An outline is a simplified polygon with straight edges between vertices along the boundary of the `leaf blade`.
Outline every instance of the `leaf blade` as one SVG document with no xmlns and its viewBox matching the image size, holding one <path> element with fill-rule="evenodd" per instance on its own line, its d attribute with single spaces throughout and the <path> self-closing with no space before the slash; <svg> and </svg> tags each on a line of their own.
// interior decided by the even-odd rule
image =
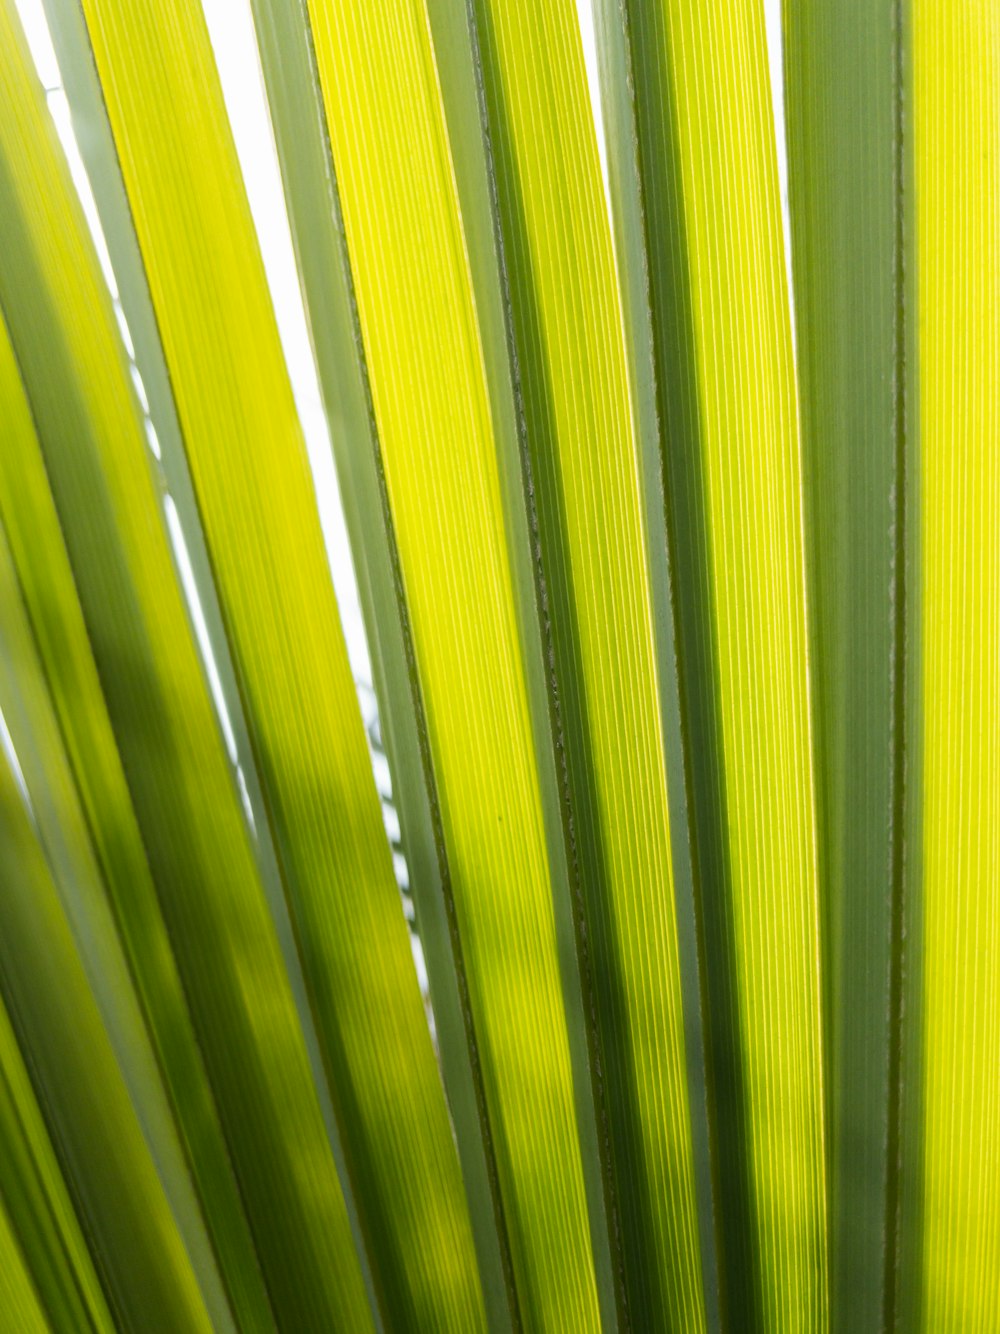
<svg viewBox="0 0 1000 1334">
<path fill-rule="evenodd" d="M 398 809 L 422 948 L 425 956 L 442 1069 L 456 1131 L 490 1327 L 507 1330 L 517 1318 L 517 1302 L 497 1176 L 496 1153 L 485 1099 L 461 940 L 459 936 L 423 706 L 391 517 L 380 463 L 378 438 L 311 33 L 305 9 L 253 1 L 254 19 L 302 289 L 353 554 L 386 747 L 394 779 L 393 804 Z"/>
<path fill-rule="evenodd" d="M 799 380 L 802 413 L 821 880 L 824 898 L 825 1033 L 832 1324 L 845 1330 L 879 1322 L 891 1307 L 889 1265 L 894 1262 L 898 1126 L 899 996 L 904 830 L 902 816 L 907 641 L 912 637 L 912 591 L 905 588 L 909 457 L 903 402 L 906 374 L 902 343 L 901 29 L 893 7 L 846 4 L 828 13 L 809 5 L 784 6 L 785 87 Z"/>
<path fill-rule="evenodd" d="M 913 210 L 908 322 L 915 357 L 909 429 L 918 435 L 919 532 L 915 535 L 920 587 L 920 743 L 914 787 L 921 803 L 917 849 L 922 955 L 916 961 L 921 1026 L 916 1079 L 905 1091 L 922 1115 L 921 1169 L 912 1181 L 919 1197 L 914 1238 L 918 1269 L 899 1273 L 901 1301 L 918 1300 L 913 1325 L 925 1329 L 987 1329 L 997 1316 L 1000 1215 L 996 1106 L 1000 939 L 993 890 L 1000 872 L 1000 828 L 996 800 L 1000 755 L 998 672 L 1000 649 L 1000 471 L 995 443 L 1000 429 L 1000 248 L 996 223 L 1000 202 L 1000 129 L 995 112 L 1000 94 L 1000 16 L 991 5 L 909 4 L 905 11 L 909 63 L 908 118 Z"/>
<path fill-rule="evenodd" d="M 665 0 L 654 5 L 625 5 L 635 84 L 635 133 L 645 224 L 671 558 L 676 580 L 680 687 L 708 987 L 708 1048 L 723 1322 L 737 1317 L 753 1328 L 786 1321 L 822 1326 L 826 1318 L 825 1221 L 818 914 L 796 401 L 762 11 L 756 4 L 703 8 Z"/>
<path fill-rule="evenodd" d="M 5 1007 L 0 1006 L 0 1138 L 4 1147 L 0 1171 L 0 1186 L 7 1229 L 12 1233 L 40 1305 L 57 1330 L 109 1331 L 115 1328 L 82 1231 Z M 14 1275 L 17 1266 L 13 1260 L 5 1260 L 1 1268 L 5 1277 Z M 2 1306 L 6 1313 L 17 1309 L 15 1299 L 9 1297 Z"/>
<path fill-rule="evenodd" d="M 590 1329 L 597 1316 L 558 961 L 557 929 L 550 898 L 550 875 L 557 875 L 563 833 L 546 826 L 539 749 L 552 743 L 538 735 L 522 672 L 530 677 L 538 643 L 523 643 L 518 591 L 513 585 L 503 463 L 496 456 L 498 432 L 481 345 L 434 54 L 424 6 L 391 5 L 384 14 L 359 14 L 353 6 L 323 3 L 309 6 L 372 393 L 382 461 L 428 728 L 428 737 L 494 1143 L 522 1322 L 530 1328 L 551 1319 Z M 391 226 L 395 217 L 407 218 L 405 232 Z M 421 394 L 406 396 L 407 385 L 420 383 Z"/>
<path fill-rule="evenodd" d="M 56 505 L 125 774 L 273 1301 L 308 1319 L 340 1310 L 364 1327 L 368 1305 L 297 1016 L 217 721 L 205 685 L 177 581 L 135 401 L 109 300 L 21 45 L 2 42 L 4 83 L 17 118 L 5 118 L 1 156 L 10 186 L 0 193 L 9 243 L 0 259 L 0 292 L 36 422 L 52 493 L 29 488 L 27 468 L 4 475 L 4 513 Z M 32 609 L 35 620 L 45 622 L 45 598 Z"/>
<path fill-rule="evenodd" d="M 0 978 L 6 1006 L 32 1068 L 35 1089 L 86 1225 L 116 1321 L 135 1328 L 211 1330 L 212 1324 L 195 1276 L 119 1072 L 44 859 L 7 761 L 0 765 L 0 868 L 4 883 Z"/>
<path fill-rule="evenodd" d="M 4 531 L 0 523 L 0 637 L 4 651 L 0 669 L 0 707 L 33 820 L 65 921 L 114 1059 L 215 1326 L 234 1330 L 228 1295 L 223 1287 L 179 1132 L 166 1092 L 101 876 L 24 607 Z M 18 383 L 12 396 L 8 378 L 0 368 L 0 390 L 9 428 L 27 408 Z M 0 360 L 12 365 L 5 329 L 0 325 Z"/>
<path fill-rule="evenodd" d="M 141 11 L 97 3 L 84 6 L 149 282 L 238 680 L 298 941 L 361 1230 L 386 1320 L 477 1323 L 480 1303 L 457 1164 L 334 600 L 309 471 L 203 21 L 186 7 L 161 2 Z M 182 101 L 187 111 L 184 126 L 160 117 L 157 107 Z M 162 62 L 157 34 L 168 34 L 173 58 Z"/>
<path fill-rule="evenodd" d="M 519 370 L 550 625 L 569 812 L 592 971 L 590 1002 L 604 1097 L 605 1150 L 612 1187 L 608 1200 L 622 1320 L 644 1327 L 674 1314 L 686 1327 L 701 1328 L 706 1318 L 701 1250 L 708 1233 L 698 1216 L 712 1210 L 704 1177 L 695 1185 L 695 1133 L 705 1146 L 704 1103 L 689 1095 L 688 1078 L 702 1063 L 696 956 L 680 961 L 681 933 L 691 947 L 692 907 L 682 771 L 667 756 L 667 730 L 676 726 L 676 704 L 671 702 L 672 647 L 662 619 L 670 614 L 662 523 L 646 505 L 646 447 L 637 426 L 622 332 L 622 312 L 576 21 L 570 5 L 547 4 L 534 14 L 489 1 L 477 5 Z"/>
</svg>

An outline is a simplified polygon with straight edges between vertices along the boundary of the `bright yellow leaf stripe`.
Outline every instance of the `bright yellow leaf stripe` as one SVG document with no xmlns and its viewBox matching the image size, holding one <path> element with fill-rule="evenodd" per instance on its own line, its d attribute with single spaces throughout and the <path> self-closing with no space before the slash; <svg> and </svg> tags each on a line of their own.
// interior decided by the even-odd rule
<svg viewBox="0 0 1000 1334">
<path fill-rule="evenodd" d="M 825 1329 L 830 1228 L 835 1322 L 887 1319 L 930 1330 L 989 1330 L 1000 1307 L 1000 1076 L 995 1071 L 1000 943 L 1000 463 L 1000 19 L 988 0 L 910 0 L 835 39 L 819 13 L 787 7 L 791 85 L 793 185 L 812 596 L 812 683 L 805 627 L 802 482 L 761 9 L 755 0 L 602 4 L 621 299 L 610 246 L 575 17 L 570 2 L 305 0 L 297 19 L 320 77 L 333 167 L 331 229 L 346 227 L 342 353 L 349 357 L 378 495 L 380 562 L 374 610 L 399 615 L 392 682 L 406 686 L 408 781 L 425 782 L 441 945 L 430 966 L 451 969 L 445 1062 L 468 1062 L 456 1124 L 489 1276 L 489 1319 L 498 1328 L 715 1327 L 717 1243 L 724 1325 Z M 423 1017 L 339 629 L 300 435 L 199 7 L 174 0 L 82 0 L 125 183 L 116 208 L 141 249 L 172 394 L 203 522 L 262 796 L 259 842 L 247 830 L 174 573 L 157 488 L 108 299 L 8 2 L 0 0 L 0 406 L 3 412 L 0 557 L 1 704 L 23 761 L 31 812 L 0 762 L 0 1010 L 0 1319 L 26 1329 L 110 1324 L 164 1327 L 478 1328 L 485 1318 L 457 1156 Z M 900 1209 L 893 1174 L 896 1041 L 903 1041 Z M 859 255 L 850 298 L 836 278 L 841 245 Z M 702 1092 L 701 982 L 708 1015 L 708 1116 Z M 856 1229 L 849 1176 L 870 1169 Z M 847 97 L 836 69 L 870 61 Z M 818 903 L 827 929 L 822 1016 Z M 904 948 L 902 1025 L 892 988 Z M 843 341 L 862 306 L 865 337 Z M 859 477 L 858 504 L 833 509 Z"/>
<path fill-rule="evenodd" d="M 446 1107 L 419 991 L 333 592 L 305 448 L 291 393 L 203 18 L 193 6 L 161 0 L 138 5 L 88 0 L 84 7 L 150 286 L 208 546 L 302 956 L 361 1229 L 385 1320 L 469 1329 L 483 1319 L 468 1218 Z M 167 110 L 183 102 L 187 113 L 181 121 Z"/>
<path fill-rule="evenodd" d="M 199 1043 L 207 1067 L 271 1303 L 291 1322 L 367 1326 L 370 1309 L 293 996 L 255 863 L 254 853 L 176 579 L 148 450 L 107 293 L 21 37 L 6 6 L 1 10 L 0 77 L 6 109 L 0 124 L 1 203 L 5 242 L 0 258 L 0 298 L 27 391 L 52 494 L 28 483 L 41 474 L 28 448 L 25 466 L 3 474 L 2 512 L 22 516 L 28 533 L 51 533 L 54 497 L 118 749 Z M 56 583 L 51 605 L 42 582 L 31 616 L 42 626 L 67 597 L 65 564 L 43 547 L 26 555 Z M 45 661 L 51 679 L 58 662 Z"/>
<path fill-rule="evenodd" d="M 616 275 L 576 13 L 568 0 L 526 6 L 504 0 L 480 0 L 476 8 L 534 490 L 566 767 L 568 803 L 585 916 L 610 1162 L 615 1262 L 624 1272 L 623 1317 L 649 1329 L 668 1312 L 687 1330 L 701 1329 L 705 1320 L 694 1173 L 665 760 L 641 483 L 641 448 L 632 417 Z M 693 1015 L 689 1038 L 700 1041 Z"/>
<path fill-rule="evenodd" d="M 817 866 L 808 688 L 799 438 L 763 12 L 756 0 L 720 5 L 658 0 L 626 6 L 635 92 L 635 134 L 645 226 L 670 533 L 678 598 L 679 658 L 707 966 L 723 1317 L 756 1328 L 817 1329 L 826 1321 L 826 1256 Z"/>
<path fill-rule="evenodd" d="M 475 1028 L 470 1006 L 463 945 L 457 929 L 447 848 L 440 829 L 436 787 L 426 739 L 427 729 L 395 539 L 386 494 L 370 388 L 310 27 L 306 12 L 255 0 L 253 5 L 262 65 L 302 288 L 335 458 L 379 704 L 381 733 L 392 768 L 394 805 L 398 813 L 434 1016 L 435 1033 L 465 1182 L 488 1320 L 493 1330 L 508 1330 L 517 1318 L 517 1300 Z M 506 514 L 520 530 L 510 535 L 510 554 L 520 559 L 514 582 L 528 593 L 525 611 L 532 626 L 537 620 L 530 545 L 514 419 L 507 337 L 497 267 L 495 235 L 467 15 L 447 0 L 428 7 L 487 372 L 500 387 L 492 407 L 508 405 L 495 421 L 495 431 L 509 441 L 507 481 L 515 501 Z M 545 700 L 544 661 L 539 651 L 523 660 L 532 673 L 528 693 Z"/>
<path fill-rule="evenodd" d="M 576 1129 L 568 1045 L 561 1000 L 546 837 L 508 549 L 496 442 L 452 164 L 424 4 L 415 0 L 363 7 L 340 0 L 317 0 L 310 11 L 386 480 L 427 723 L 458 923 L 460 928 L 522 1321 L 527 1328 L 591 1329 L 598 1320 Z"/>
<path fill-rule="evenodd" d="M 922 917 L 922 959 L 913 960 L 922 982 L 922 1088 L 906 1092 L 923 1103 L 921 1273 L 905 1273 L 901 1281 L 921 1288 L 919 1328 L 967 1334 L 995 1329 L 1000 1309 L 1000 692 L 1000 9 L 990 0 L 912 0 L 907 7 L 911 71 L 909 127 L 914 217 L 913 276 L 918 457 L 922 764 L 918 780 L 921 882 L 914 890 Z"/>
</svg>

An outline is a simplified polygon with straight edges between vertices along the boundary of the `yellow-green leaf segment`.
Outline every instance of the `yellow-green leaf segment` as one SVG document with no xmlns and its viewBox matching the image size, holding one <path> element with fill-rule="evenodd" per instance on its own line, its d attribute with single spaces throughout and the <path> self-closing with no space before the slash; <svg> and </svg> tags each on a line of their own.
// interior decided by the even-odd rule
<svg viewBox="0 0 1000 1334">
<path fill-rule="evenodd" d="M 810 711 L 800 439 L 763 8 L 756 0 L 714 5 L 658 0 L 598 6 L 612 112 L 608 129 L 621 270 L 630 284 L 629 321 L 636 379 L 654 372 L 658 419 L 654 424 L 664 463 L 665 510 L 676 597 L 681 708 L 707 979 L 709 1098 L 713 1135 L 722 1320 L 761 1330 L 823 1328 L 827 1319 L 825 1181 L 818 870 Z"/>
<path fill-rule="evenodd" d="M 921 1109 L 921 1135 L 908 1143 L 905 1164 L 920 1198 L 904 1214 L 904 1226 L 916 1218 L 918 1240 L 903 1235 L 903 1256 L 913 1245 L 918 1267 L 900 1271 L 899 1311 L 916 1330 L 976 1333 L 994 1328 L 1000 1303 L 1000 921 L 1000 310 L 1000 11 L 988 0 L 910 0 L 906 12 L 910 64 L 908 148 L 912 205 L 908 352 L 914 357 L 909 424 L 919 439 L 917 461 L 920 690 L 920 740 L 911 784 L 920 815 L 911 820 L 919 879 L 912 891 L 920 921 L 921 954 L 914 956 L 921 1049 L 916 1080 L 903 1088 L 909 1106 Z"/>
</svg>

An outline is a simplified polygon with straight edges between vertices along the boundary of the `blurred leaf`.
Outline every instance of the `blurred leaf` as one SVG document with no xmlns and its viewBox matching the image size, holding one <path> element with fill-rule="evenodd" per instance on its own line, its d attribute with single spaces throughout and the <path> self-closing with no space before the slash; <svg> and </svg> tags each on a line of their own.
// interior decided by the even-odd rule
<svg viewBox="0 0 1000 1334">
<path fill-rule="evenodd" d="M 17 1240 L 8 1232 L 0 1246 L 0 1282 L 9 1284 L 1 1306 L 11 1327 L 27 1330 L 49 1328 L 42 1310 L 54 1329 L 61 1331 L 111 1331 L 114 1326 L 78 1220 L 5 1008 L 0 1004 L 0 1135 L 4 1147 L 0 1162 L 0 1195 L 7 1215 L 0 1220 L 0 1231 L 12 1227 Z M 23 1289 L 34 1288 L 41 1309 L 33 1316 L 29 1296 L 18 1297 L 19 1271 L 24 1269 Z"/>
</svg>

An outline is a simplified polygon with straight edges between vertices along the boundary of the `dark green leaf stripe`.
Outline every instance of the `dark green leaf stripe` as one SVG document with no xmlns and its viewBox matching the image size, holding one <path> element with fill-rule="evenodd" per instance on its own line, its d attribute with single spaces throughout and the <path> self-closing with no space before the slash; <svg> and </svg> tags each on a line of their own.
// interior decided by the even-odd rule
<svg viewBox="0 0 1000 1334">
<path fill-rule="evenodd" d="M 904 652 L 909 608 L 904 584 L 906 479 L 910 470 L 903 412 L 901 115 L 899 5 L 843 2 L 834 6 L 784 5 L 785 94 L 799 379 L 801 395 L 822 905 L 832 1324 L 845 1331 L 878 1326 L 887 1300 L 887 1266 L 895 1256 L 894 1153 L 899 1027 L 898 1003 L 903 855 Z"/>
<path fill-rule="evenodd" d="M 506 264 L 552 653 L 568 825 L 587 949 L 587 984 L 608 1185 L 606 1201 L 621 1321 L 648 1329 L 672 1311 L 687 1329 L 704 1328 L 705 1312 L 688 1067 L 701 1062 L 697 996 L 685 1022 L 674 863 L 674 840 L 687 858 L 687 830 L 671 828 L 661 704 L 653 583 L 643 510 L 642 448 L 633 417 L 618 288 L 574 6 L 560 1 L 527 8 L 484 0 L 475 6 Z M 683 812 L 683 789 L 673 809 Z"/>
<path fill-rule="evenodd" d="M 8 112 L 0 129 L 4 247 L 0 260 L 0 296 L 27 392 L 121 760 L 273 1307 L 281 1319 L 307 1326 L 312 1320 L 363 1328 L 371 1317 L 297 1015 L 232 776 L 177 584 L 149 456 L 109 301 L 22 45 L 7 18 L 0 48 L 0 69 Z M 26 522 L 43 507 L 35 530 L 46 531 L 47 492 L 30 486 L 35 465 L 5 473 L 4 513 L 21 512 Z M 43 621 L 47 601 L 40 597 L 32 616 Z"/>
<path fill-rule="evenodd" d="M 164 925 L 108 717 L 29 408 L 5 325 L 0 319 L 0 399 L 4 407 L 6 448 L 0 452 L 0 510 L 9 536 L 0 555 L 0 582 L 4 595 L 3 635 L 8 659 L 2 675 L 4 698 L 0 700 L 24 764 L 25 776 L 51 839 L 74 870 L 59 882 L 60 890 L 80 899 L 76 873 L 84 872 L 90 903 L 75 917 L 79 936 L 104 923 L 104 956 L 117 954 L 106 919 L 110 907 L 143 1012 L 224 1281 L 241 1320 L 266 1330 L 269 1320 L 266 1296 Z M 106 998 L 105 1021 L 114 1029 L 118 996 L 98 952 L 89 975 Z M 134 1003 L 127 993 L 120 998 L 123 1011 L 129 1013 Z M 22 623 L 27 612 L 31 632 Z"/>
<path fill-rule="evenodd" d="M 188 6 L 152 4 L 145 9 L 100 3 L 84 7 L 151 291 L 233 657 L 298 942 L 337 1119 L 343 1155 L 378 1300 L 386 1320 L 469 1327 L 480 1320 L 481 1305 L 459 1168 L 417 982 L 332 590 L 308 464 L 231 142 L 204 23 Z M 183 125 L 159 110 L 186 95 L 189 117 Z M 170 32 L 174 59 L 161 61 L 157 33 Z"/>
<path fill-rule="evenodd" d="M 254 0 L 254 17 L 304 300 L 351 542 L 385 739 L 394 778 L 393 801 L 398 810 L 422 945 L 426 959 L 439 1049 L 464 1176 L 490 1327 L 504 1330 L 517 1321 L 517 1302 L 468 988 L 433 772 L 394 535 L 388 512 L 374 414 L 309 23 L 304 7 Z M 467 61 L 466 82 L 472 82 L 465 17 L 454 5 L 437 6 L 457 48 L 456 62 Z M 471 106 L 464 105 L 465 119 L 480 146 L 473 85 Z M 460 80 L 443 78 L 445 96 Z M 446 53 L 439 42 L 435 49 L 439 64 Z"/>
<path fill-rule="evenodd" d="M 103 883 L 18 584 L 4 532 L 0 529 L 0 708 L 61 907 L 116 1062 L 214 1321 L 221 1328 L 233 1328 L 227 1300 L 215 1263 L 198 1200 L 149 1038 Z M 18 385 L 4 398 L 11 427 L 26 419 L 26 407 Z M 10 365 L 10 348 L 7 342 L 0 352 Z M 25 442 L 22 433 L 11 429 L 10 439 Z M 0 341 L 7 337 L 0 325 Z"/>
<path fill-rule="evenodd" d="M 677 595 L 679 670 L 698 887 L 706 953 L 711 1114 L 713 1119 L 723 1321 L 749 1328 L 818 1329 L 826 1324 L 826 1228 L 818 884 L 807 665 L 801 472 L 788 298 L 784 278 L 779 197 L 762 6 L 748 2 L 703 7 L 679 0 L 623 5 L 634 90 L 640 202 L 645 224 L 667 520 Z M 626 134 L 611 151 L 634 152 Z"/>
<path fill-rule="evenodd" d="M 128 1330 L 211 1330 L 213 1325 L 107 1038 L 41 848 L 8 763 L 0 765 L 0 931 L 0 991 L 30 1069 L 36 1092 L 77 1205 L 116 1323 Z"/>
<path fill-rule="evenodd" d="M 45 1334 L 49 1327 L 37 1293 L 34 1287 L 6 1209 L 0 1201 L 0 1301 L 11 1325 L 30 1334 Z"/>
</svg>

